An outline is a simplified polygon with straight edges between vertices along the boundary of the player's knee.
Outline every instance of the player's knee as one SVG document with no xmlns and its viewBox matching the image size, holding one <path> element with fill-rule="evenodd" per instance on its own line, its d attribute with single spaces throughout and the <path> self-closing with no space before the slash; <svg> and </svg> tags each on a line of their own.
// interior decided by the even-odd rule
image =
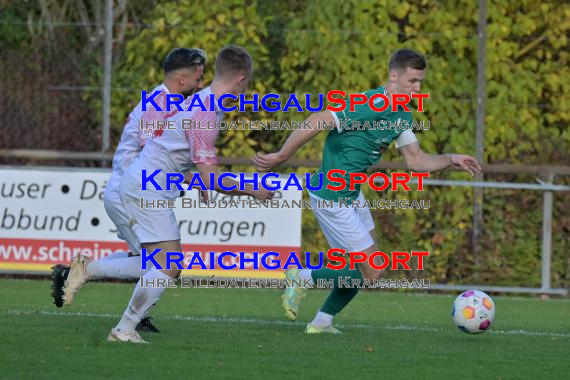
<svg viewBox="0 0 570 380">
<path fill-rule="evenodd" d="M 378 270 L 372 268 L 372 267 L 365 265 L 367 266 L 361 266 L 360 268 L 361 274 L 364 280 L 367 280 L 371 282 L 379 279 L 384 271 L 382 270 Z"/>
<path fill-rule="evenodd" d="M 373 268 L 370 263 L 366 261 L 367 262 L 358 262 L 358 268 L 362 276 L 363 280 L 373 281 L 379 279 L 382 272 L 378 270 Z M 362 251 L 369 257 L 374 253 L 376 249 L 376 244 Z"/>
<path fill-rule="evenodd" d="M 372 280 L 377 280 L 381 278 L 384 271 L 382 270 L 374 270 L 373 275 L 371 277 Z"/>
<path fill-rule="evenodd" d="M 163 270 L 163 273 L 172 278 L 175 279 L 179 278 L 181 273 L 181 270 L 177 269 L 171 269 L 169 270 Z"/>
<path fill-rule="evenodd" d="M 367 281 L 372 282 L 379 279 L 380 277 L 381 276 L 377 273 L 368 273 L 370 274 L 363 275 L 364 280 L 369 280 Z"/>
</svg>

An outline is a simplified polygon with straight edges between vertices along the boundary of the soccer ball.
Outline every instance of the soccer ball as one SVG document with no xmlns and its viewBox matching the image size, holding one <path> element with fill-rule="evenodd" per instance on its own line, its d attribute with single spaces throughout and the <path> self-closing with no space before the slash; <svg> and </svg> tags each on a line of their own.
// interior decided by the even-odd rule
<svg viewBox="0 0 570 380">
<path fill-rule="evenodd" d="M 476 290 L 469 290 L 459 295 L 454 301 L 452 311 L 452 317 L 454 322 L 461 331 L 471 334 L 477 334 L 482 333 L 489 329 L 494 320 L 495 314 L 495 306 L 493 300 L 484 292 Z"/>
</svg>

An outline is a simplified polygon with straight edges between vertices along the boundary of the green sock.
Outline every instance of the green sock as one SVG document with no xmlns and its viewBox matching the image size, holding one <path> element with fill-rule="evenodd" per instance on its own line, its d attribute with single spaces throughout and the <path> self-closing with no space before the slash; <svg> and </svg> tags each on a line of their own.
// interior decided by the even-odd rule
<svg viewBox="0 0 570 380">
<path fill-rule="evenodd" d="M 321 305 L 320 311 L 334 316 L 345 308 L 358 293 L 360 289 L 356 288 L 334 288 L 329 295 L 322 306 Z"/>
<path fill-rule="evenodd" d="M 336 270 L 325 268 L 320 269 L 311 271 L 311 275 L 316 287 L 320 284 L 318 280 L 333 280 L 334 285 L 335 289 L 336 287 L 345 288 L 352 287 L 351 280 L 360 280 L 361 284 L 363 280 L 360 271 L 356 269 L 348 269 L 348 263 L 346 268 L 340 270 Z"/>
<path fill-rule="evenodd" d="M 316 285 L 318 284 L 318 280 L 334 280 L 334 287 L 319 311 L 332 315 L 335 315 L 345 308 L 360 290 L 358 288 L 346 287 L 351 285 L 351 280 L 353 279 L 363 281 L 360 271 L 356 269 L 351 270 L 345 267 L 343 270 L 336 270 L 325 268 L 312 271 L 311 276 Z M 344 281 L 338 279 L 339 277 L 344 278 Z"/>
</svg>

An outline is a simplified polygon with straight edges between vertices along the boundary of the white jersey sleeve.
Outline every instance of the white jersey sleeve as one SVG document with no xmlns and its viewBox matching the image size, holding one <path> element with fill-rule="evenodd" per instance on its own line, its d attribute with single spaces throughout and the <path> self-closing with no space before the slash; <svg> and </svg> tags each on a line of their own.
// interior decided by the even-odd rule
<svg viewBox="0 0 570 380">
<path fill-rule="evenodd" d="M 138 155 L 148 138 L 141 140 L 141 134 L 140 121 L 144 113 L 142 110 L 142 103 L 140 100 L 137 105 L 129 115 L 122 132 L 120 140 L 113 157 L 112 168 L 112 174 L 107 184 L 105 191 L 105 197 L 109 198 L 110 200 L 120 202 L 118 191 L 121 177 L 126 169 Z M 153 92 L 158 91 L 162 92 L 157 97 L 164 103 L 161 107 L 165 106 L 166 98 L 165 94 L 168 93 L 167 87 L 162 84 L 153 89 Z"/>
<path fill-rule="evenodd" d="M 404 146 L 418 141 L 414 133 L 410 130 L 404 130 L 398 137 L 395 143 L 396 147 L 396 148 L 400 148 Z"/>
</svg>

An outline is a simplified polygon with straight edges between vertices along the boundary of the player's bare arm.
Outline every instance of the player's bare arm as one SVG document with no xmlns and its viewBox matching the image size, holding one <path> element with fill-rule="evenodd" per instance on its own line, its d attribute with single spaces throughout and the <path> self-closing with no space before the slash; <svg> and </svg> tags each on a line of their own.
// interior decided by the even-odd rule
<svg viewBox="0 0 570 380">
<path fill-rule="evenodd" d="M 216 191 L 224 194 L 236 196 L 243 195 L 253 196 L 256 200 L 269 200 L 273 198 L 274 192 L 268 190 L 260 186 L 258 191 L 254 189 L 252 184 L 247 184 L 244 186 L 244 190 L 239 190 L 239 182 L 235 181 L 230 178 L 224 178 L 222 181 L 224 186 L 229 187 L 236 185 L 238 188 L 231 190 L 225 190 L 220 187 L 217 181 L 214 185 Z M 196 164 L 196 168 L 200 175 L 200 176 L 207 188 L 210 188 L 210 173 L 214 173 L 214 177 L 217 178 L 221 175 L 218 165 Z"/>
<path fill-rule="evenodd" d="M 418 142 L 415 142 L 404 146 L 399 149 L 400 153 L 403 155 L 407 168 L 411 170 L 418 171 L 432 172 L 442 170 L 451 167 L 469 172 L 472 176 L 481 173 L 482 168 L 474 157 L 468 155 L 458 154 L 440 154 L 438 155 L 428 154 L 422 151 Z"/>
<path fill-rule="evenodd" d="M 305 121 L 306 128 L 297 129 L 290 135 L 282 147 L 278 152 L 267 154 L 258 153 L 253 159 L 253 162 L 257 170 L 262 171 L 268 171 L 288 160 L 305 144 L 317 135 L 321 131 L 326 129 L 320 129 L 317 127 L 323 123 L 331 124 L 335 122 L 331 112 L 327 111 L 323 111 L 312 115 Z"/>
</svg>

